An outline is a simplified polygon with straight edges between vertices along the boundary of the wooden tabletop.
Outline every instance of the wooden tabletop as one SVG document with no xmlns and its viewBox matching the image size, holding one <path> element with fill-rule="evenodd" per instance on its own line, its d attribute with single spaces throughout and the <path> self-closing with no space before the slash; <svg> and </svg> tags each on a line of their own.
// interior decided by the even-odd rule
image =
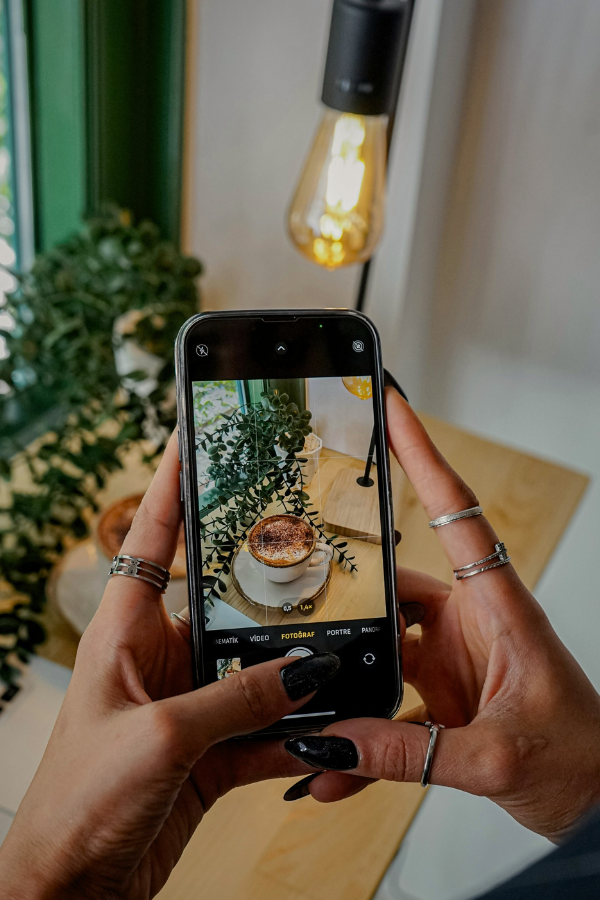
<svg viewBox="0 0 600 900">
<path fill-rule="evenodd" d="M 338 804 L 321 805 L 308 798 L 289 804 L 282 800 L 283 793 L 293 781 L 283 780 L 248 786 L 224 797 L 204 819 L 160 895 L 160 900 L 221 900 L 225 897 L 248 900 L 367 900 L 372 896 L 411 822 L 425 793 L 419 785 L 381 782 Z M 485 512 L 509 550 L 515 567 L 529 588 L 534 588 L 586 489 L 586 476 L 466 433 L 441 421 L 421 416 L 438 447 L 476 493 Z M 410 486 L 406 486 L 395 518 L 404 538 L 397 549 L 398 562 L 450 581 L 451 569 Z M 63 662 L 69 638 L 62 632 L 49 656 Z M 415 692 L 407 685 L 403 710 L 420 703 Z"/>
</svg>

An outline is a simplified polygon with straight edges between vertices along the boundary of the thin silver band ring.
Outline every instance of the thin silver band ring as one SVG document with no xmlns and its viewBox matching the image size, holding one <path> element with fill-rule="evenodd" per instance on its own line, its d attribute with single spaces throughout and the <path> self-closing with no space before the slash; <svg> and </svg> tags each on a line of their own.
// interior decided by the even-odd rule
<svg viewBox="0 0 600 900">
<path fill-rule="evenodd" d="M 435 750 L 439 733 L 445 726 L 440 724 L 436 724 L 430 721 L 420 722 L 419 720 L 407 723 L 424 726 L 429 728 L 430 734 L 429 743 L 427 749 L 422 773 L 420 783 L 423 788 L 427 787 L 429 783 L 429 777 L 434 757 Z"/>
<path fill-rule="evenodd" d="M 429 527 L 435 529 L 459 520 L 475 516 L 483 515 L 483 511 L 481 506 L 476 506 L 471 508 L 447 515 L 441 516 L 429 522 Z"/>
</svg>

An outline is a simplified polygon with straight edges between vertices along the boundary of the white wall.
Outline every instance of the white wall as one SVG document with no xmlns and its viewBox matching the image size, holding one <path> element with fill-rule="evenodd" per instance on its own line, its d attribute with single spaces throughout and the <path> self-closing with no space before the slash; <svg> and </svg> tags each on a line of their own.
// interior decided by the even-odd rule
<svg viewBox="0 0 600 900">
<path fill-rule="evenodd" d="M 410 48 L 391 160 L 388 223 L 381 250 L 377 255 L 367 309 L 381 333 L 386 365 L 399 380 L 413 403 L 420 403 L 424 372 L 429 364 L 426 353 L 437 287 L 436 280 L 437 266 L 460 127 L 463 98 L 469 62 L 473 19 L 478 0 L 445 0 L 439 3 L 428 0 L 417 0 L 413 44 Z"/>
<path fill-rule="evenodd" d="M 584 378 L 600 378 L 600 4 L 595 0 L 484 0 L 480 5 L 464 120 L 440 267 L 423 399 L 429 409 L 451 416 L 457 400 L 457 380 L 467 378 L 471 360 L 493 354 L 513 365 L 523 361 Z"/>
<path fill-rule="evenodd" d="M 362 459 L 367 457 L 373 429 L 373 408 L 371 400 L 363 400 L 350 393 L 344 386 L 341 378 L 309 378 L 307 382 L 307 405 L 313 414 L 311 423 L 316 434 L 322 439 L 324 447 Z"/>
</svg>

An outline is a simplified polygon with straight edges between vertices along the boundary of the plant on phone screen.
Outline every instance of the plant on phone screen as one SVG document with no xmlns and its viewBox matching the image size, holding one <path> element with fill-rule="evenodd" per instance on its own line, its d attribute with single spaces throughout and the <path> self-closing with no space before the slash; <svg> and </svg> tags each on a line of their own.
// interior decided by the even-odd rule
<svg viewBox="0 0 600 900">
<path fill-rule="evenodd" d="M 241 406 L 222 418 L 224 423 L 211 432 L 206 431 L 196 438 L 197 447 L 207 454 L 209 463 L 206 473 L 214 486 L 212 501 L 204 508 L 201 520 L 201 534 L 209 549 L 204 559 L 205 574 L 203 578 L 205 598 L 210 604 L 228 589 L 221 576 L 229 575 L 235 550 L 246 538 L 250 529 L 263 515 L 272 502 L 277 501 L 286 513 L 301 517 L 310 523 L 321 539 L 332 547 L 341 566 L 356 572 L 354 557 L 348 554 L 347 542 L 339 540 L 337 535 L 326 535 L 318 512 L 310 509 L 312 505 L 304 487 L 303 463 L 307 461 L 302 455 L 306 436 L 312 432 L 310 410 L 300 411 L 295 403 L 289 402 L 288 394 L 269 389 L 261 393 L 261 404 Z"/>
</svg>

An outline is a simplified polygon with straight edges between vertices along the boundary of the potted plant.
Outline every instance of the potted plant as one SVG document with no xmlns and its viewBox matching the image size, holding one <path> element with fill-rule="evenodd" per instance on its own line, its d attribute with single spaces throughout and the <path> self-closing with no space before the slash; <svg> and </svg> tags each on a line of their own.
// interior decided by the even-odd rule
<svg viewBox="0 0 600 900">
<path fill-rule="evenodd" d="M 181 324 L 198 310 L 199 296 L 195 281 L 202 265 L 161 238 L 158 228 L 150 222 L 133 223 L 125 210 L 110 209 L 86 221 L 82 231 L 37 258 L 29 274 L 17 276 L 20 288 L 4 308 L 3 358 L 0 362 L 0 475 L 7 481 L 0 502 L 0 585 L 6 598 L 0 607 L 0 680 L 9 681 L 16 675 L 10 656 L 25 660 L 45 635 L 35 617 L 43 608 L 48 574 L 66 546 L 88 534 L 91 512 L 97 510 L 96 497 L 110 473 L 121 467 L 123 455 L 132 442 L 151 437 L 144 462 L 152 466 L 163 451 L 167 437 L 175 425 L 173 344 Z M 138 311 L 121 337 L 132 342 L 153 362 L 150 390 L 134 391 L 135 383 L 148 383 L 148 367 L 116 369 L 114 349 L 115 322 L 132 310 Z M 17 489 L 16 470 L 27 472 L 29 485 Z"/>
</svg>

